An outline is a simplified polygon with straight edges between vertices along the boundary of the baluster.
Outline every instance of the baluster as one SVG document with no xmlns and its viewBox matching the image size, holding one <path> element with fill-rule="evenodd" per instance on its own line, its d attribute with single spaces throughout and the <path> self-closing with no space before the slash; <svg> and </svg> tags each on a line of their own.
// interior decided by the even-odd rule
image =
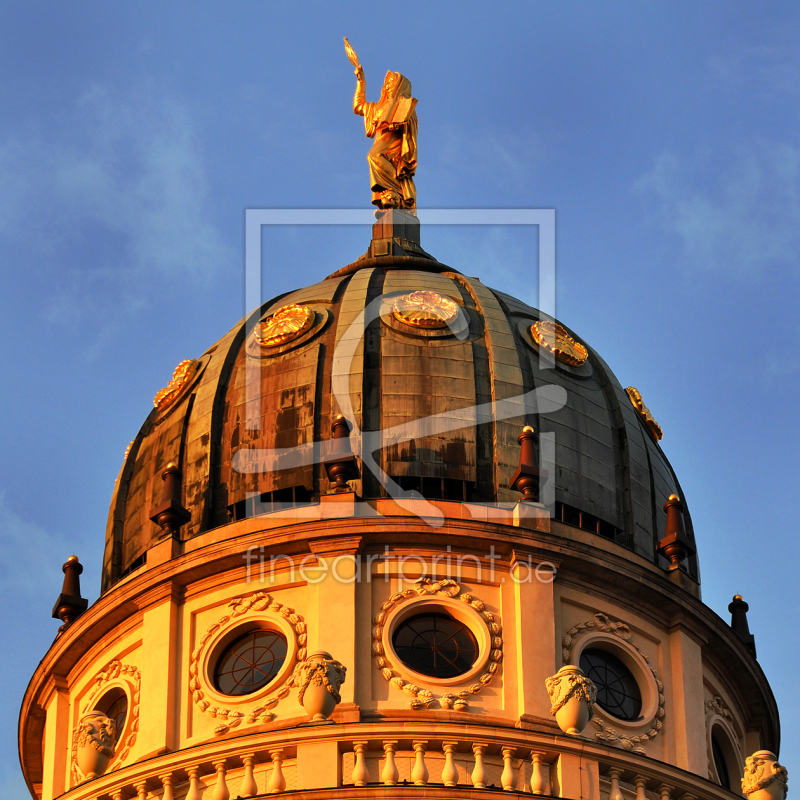
<svg viewBox="0 0 800 800">
<path fill-rule="evenodd" d="M 244 798 L 254 797 L 258 792 L 257 784 L 254 775 L 255 754 L 249 754 L 241 757 L 245 770 L 244 775 L 239 793 L 239 797 Z"/>
<path fill-rule="evenodd" d="M 283 749 L 269 750 L 270 756 L 273 764 L 273 768 L 270 775 L 267 787 L 267 792 L 271 794 L 275 793 L 279 793 L 285 790 L 286 782 L 282 771 L 283 753 Z"/>
<path fill-rule="evenodd" d="M 457 742 L 444 742 L 442 744 L 445 757 L 445 763 L 442 772 L 442 782 L 447 787 L 453 787 L 457 786 L 458 780 L 458 773 L 454 759 L 454 753 L 458 744 Z"/>
<path fill-rule="evenodd" d="M 159 776 L 163 789 L 162 797 L 161 800 L 174 800 L 173 780 L 171 773 L 170 773 Z"/>
<path fill-rule="evenodd" d="M 474 756 L 474 768 L 471 777 L 474 788 L 486 788 L 486 776 L 483 758 L 486 748 L 486 744 L 473 744 L 472 748 Z"/>
<path fill-rule="evenodd" d="M 352 741 L 355 755 L 355 760 L 352 775 L 354 786 L 359 787 L 365 787 L 369 782 L 370 777 L 366 761 L 365 751 L 368 744 L 367 740 Z"/>
<path fill-rule="evenodd" d="M 531 789 L 532 794 L 536 795 L 540 795 L 544 794 L 544 781 L 541 766 L 542 754 L 538 752 L 532 752 L 531 755 L 532 766 Z"/>
<path fill-rule="evenodd" d="M 121 789 L 116 791 L 112 794 L 112 800 L 126 800 L 124 792 Z"/>
<path fill-rule="evenodd" d="M 663 784 L 657 788 L 662 800 L 671 800 L 671 795 L 672 787 L 665 784 Z"/>
<path fill-rule="evenodd" d="M 622 771 L 616 768 L 611 768 L 608 772 L 610 779 L 610 783 L 609 800 L 624 800 L 620 791 L 619 780 Z"/>
<path fill-rule="evenodd" d="M 217 779 L 211 800 L 230 800 L 230 793 L 226 781 L 226 760 L 221 760 L 213 763 L 214 768 L 217 774 Z"/>
<path fill-rule="evenodd" d="M 419 786 L 423 786 L 427 784 L 429 776 L 429 772 L 424 760 L 427 744 L 427 740 L 419 740 L 411 742 L 416 754 L 414 769 L 412 771 L 411 777 L 415 785 Z"/>
<path fill-rule="evenodd" d="M 190 782 L 190 786 L 187 794 L 185 800 L 201 800 L 201 793 L 199 785 L 199 766 L 194 766 L 187 769 Z"/>
<path fill-rule="evenodd" d="M 516 786 L 516 774 L 513 765 L 513 756 L 516 748 L 511 747 L 502 747 L 502 753 L 504 764 L 503 770 L 501 776 L 501 784 L 504 791 L 513 791 Z"/>
<path fill-rule="evenodd" d="M 135 788 L 137 792 L 137 800 L 146 800 L 147 793 L 147 789 L 146 780 L 135 785 Z"/>
<path fill-rule="evenodd" d="M 383 745 L 385 756 L 385 764 L 381 774 L 381 779 L 384 785 L 392 786 L 396 785 L 399 779 L 399 772 L 395 760 L 395 749 L 398 741 L 384 741 Z"/>
<path fill-rule="evenodd" d="M 636 776 L 634 779 L 634 783 L 636 787 L 636 800 L 646 800 L 646 791 L 645 793 L 647 779 L 642 776 Z"/>
</svg>

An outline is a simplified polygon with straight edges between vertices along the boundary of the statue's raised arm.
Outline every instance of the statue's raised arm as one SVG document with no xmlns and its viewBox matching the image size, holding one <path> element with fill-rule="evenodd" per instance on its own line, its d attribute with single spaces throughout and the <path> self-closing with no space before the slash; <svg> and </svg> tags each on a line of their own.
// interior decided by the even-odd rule
<svg viewBox="0 0 800 800">
<path fill-rule="evenodd" d="M 411 82 L 400 73 L 387 72 L 379 101 L 373 104 L 366 101 L 366 85 L 363 69 L 349 43 L 345 38 L 346 52 L 355 69 L 357 81 L 353 104 L 354 113 L 364 117 L 366 135 L 375 140 L 368 157 L 373 204 L 382 209 L 399 208 L 414 213 L 416 208 L 416 192 L 414 180 L 417 162 L 417 139 L 418 121 L 415 109 L 417 101 L 411 94 Z"/>
</svg>

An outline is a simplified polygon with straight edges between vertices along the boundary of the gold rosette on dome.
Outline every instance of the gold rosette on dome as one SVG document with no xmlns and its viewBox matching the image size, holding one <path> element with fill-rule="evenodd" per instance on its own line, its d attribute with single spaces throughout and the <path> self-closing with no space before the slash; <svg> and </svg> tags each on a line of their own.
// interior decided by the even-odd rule
<svg viewBox="0 0 800 800">
<path fill-rule="evenodd" d="M 175 369 L 171 380 L 168 385 L 159 391 L 154 398 L 154 404 L 155 408 L 162 410 L 172 404 L 179 396 L 195 375 L 199 367 L 199 362 L 195 359 L 187 359 L 179 363 Z"/>
<path fill-rule="evenodd" d="M 312 327 L 315 317 L 313 310 L 309 307 L 292 304 L 282 307 L 266 320 L 260 322 L 254 329 L 254 338 L 262 348 L 278 347 L 296 339 Z"/>
<path fill-rule="evenodd" d="M 641 394 L 635 387 L 630 386 L 625 389 L 632 404 L 643 420 L 650 431 L 657 440 L 663 439 L 663 430 L 654 418 L 648 407 L 644 403 Z"/>
<path fill-rule="evenodd" d="M 552 353 L 561 362 L 571 366 L 581 366 L 588 359 L 588 352 L 586 347 L 569 336 L 565 328 L 556 322 L 549 320 L 535 322 L 531 327 L 530 332 L 533 338 L 539 346 Z"/>
<path fill-rule="evenodd" d="M 397 298 L 393 305 L 393 314 L 396 319 L 407 325 L 419 328 L 433 329 L 446 327 L 450 323 L 458 316 L 458 305 L 452 300 L 432 291 L 416 291 Z"/>
</svg>

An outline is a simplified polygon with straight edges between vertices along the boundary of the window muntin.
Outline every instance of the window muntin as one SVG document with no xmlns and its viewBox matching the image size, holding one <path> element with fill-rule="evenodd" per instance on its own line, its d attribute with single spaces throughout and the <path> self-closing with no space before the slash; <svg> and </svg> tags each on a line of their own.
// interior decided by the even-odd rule
<svg viewBox="0 0 800 800">
<path fill-rule="evenodd" d="M 214 687 L 223 694 L 233 696 L 252 694 L 265 686 L 275 678 L 285 661 L 287 654 L 287 642 L 283 635 L 273 630 L 260 629 L 251 631 L 237 639 L 227 646 L 218 658 L 214 672 Z"/>
<path fill-rule="evenodd" d="M 470 671 L 479 656 L 479 647 L 476 639 L 469 627 L 462 622 L 446 614 L 440 613 L 428 613 L 411 616 L 398 625 L 392 636 L 392 645 L 399 659 L 410 669 L 427 676 L 442 679 L 456 677 Z"/>
<path fill-rule="evenodd" d="M 642 708 L 642 698 L 640 689 L 634 676 L 621 660 L 608 651 L 600 648 L 588 648 L 581 653 L 579 666 L 597 687 L 597 703 L 604 711 L 621 720 L 628 721 L 636 721 L 640 719 Z"/>
<path fill-rule="evenodd" d="M 103 713 L 110 719 L 115 722 L 115 743 L 119 741 L 121 735 L 126 721 L 128 710 L 128 702 L 127 695 L 123 692 L 118 693 L 114 692 L 108 699 L 104 698 L 98 708 Z"/>
</svg>

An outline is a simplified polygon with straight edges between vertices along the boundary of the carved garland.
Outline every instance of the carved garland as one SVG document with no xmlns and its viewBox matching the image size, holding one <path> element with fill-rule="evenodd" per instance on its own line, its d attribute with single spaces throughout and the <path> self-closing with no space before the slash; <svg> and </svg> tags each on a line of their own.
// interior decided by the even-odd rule
<svg viewBox="0 0 800 800">
<path fill-rule="evenodd" d="M 605 725 L 596 715 L 592 722 L 601 730 L 594 735 L 596 739 L 624 749 L 644 753 L 643 744 L 657 736 L 662 727 L 665 714 L 665 700 L 663 683 L 658 679 L 656 670 L 649 664 L 649 659 L 631 639 L 630 627 L 623 621 L 612 621 L 606 613 L 596 613 L 593 620 L 573 626 L 566 633 L 562 641 L 562 661 L 565 666 L 571 663 L 570 648 L 575 638 L 588 630 L 596 630 L 614 635 L 625 641 L 637 651 L 647 664 L 654 678 L 658 692 L 658 708 L 653 726 L 645 733 L 629 737 L 623 734 L 619 734 L 612 728 Z"/>
<path fill-rule="evenodd" d="M 415 710 L 435 707 L 437 703 L 443 708 L 463 711 L 468 708 L 467 698 L 479 692 L 490 683 L 499 666 L 502 656 L 503 641 L 501 624 L 491 612 L 486 611 L 484 603 L 469 593 L 461 593 L 459 584 L 452 580 L 446 579 L 434 582 L 425 576 L 415 580 L 415 589 L 406 589 L 391 596 L 389 600 L 383 603 L 380 611 L 373 619 L 375 626 L 372 632 L 373 643 L 372 648 L 376 666 L 386 680 L 390 682 L 410 696 L 409 707 Z M 491 635 L 492 649 L 490 655 L 490 662 L 485 673 L 467 690 L 463 690 L 456 693 L 446 693 L 437 699 L 433 693 L 426 689 L 420 688 L 397 675 L 387 660 L 382 643 L 383 631 L 387 613 L 395 606 L 416 594 L 421 596 L 443 594 L 452 598 L 456 597 L 476 610 L 485 622 Z"/>
<path fill-rule="evenodd" d="M 141 678 L 139 670 L 131 665 L 125 665 L 114 659 L 106 668 L 96 676 L 94 688 L 89 695 L 82 712 L 81 718 L 94 708 L 94 704 L 102 694 L 109 683 L 122 676 L 126 676 L 131 685 L 130 700 L 125 726 L 127 730 L 125 737 L 120 741 L 115 758 L 115 763 L 111 770 L 119 769 L 135 743 L 138 735 L 140 690 Z M 81 780 L 77 764 L 77 739 L 79 732 L 77 728 L 73 736 L 73 744 L 71 760 L 71 773 L 75 784 Z"/>
<path fill-rule="evenodd" d="M 344 681 L 346 668 L 339 662 L 332 659 L 322 663 L 315 661 L 308 661 L 297 664 L 292 677 L 292 684 L 298 688 L 298 701 L 302 706 L 305 693 L 309 686 L 325 686 L 337 705 L 341 702 L 341 694 L 331 683 L 328 677 L 328 670 L 332 668 L 340 686 Z"/>
<path fill-rule="evenodd" d="M 705 702 L 704 706 L 707 729 L 710 743 L 711 731 L 715 716 L 719 717 L 723 723 L 722 727 L 727 727 L 728 737 L 736 752 L 737 759 L 741 762 L 743 761 L 740 750 L 738 738 L 734 729 L 734 720 L 733 715 L 720 696 L 714 696 L 714 698 Z M 713 762 L 713 754 L 709 744 L 709 750 L 707 755 L 708 773 L 710 779 L 714 780 L 716 773 L 716 768 Z"/>
<path fill-rule="evenodd" d="M 221 629 L 247 613 L 262 611 L 266 609 L 282 615 L 292 626 L 295 632 L 298 646 L 296 661 L 303 662 L 306 658 L 307 628 L 304 620 L 293 609 L 278 602 L 272 602 L 270 596 L 263 592 L 257 592 L 247 597 L 236 597 L 227 604 L 230 612 L 208 627 L 198 647 L 192 653 L 189 669 L 190 682 L 189 687 L 192 694 L 193 701 L 201 711 L 221 720 L 227 720 L 213 730 L 216 735 L 221 735 L 243 723 L 252 724 L 258 721 L 265 723 L 271 722 L 277 716 L 270 710 L 276 707 L 280 700 L 286 698 L 294 684 L 291 677 L 280 690 L 261 705 L 249 709 L 247 713 L 214 706 L 206 699 L 200 677 L 199 661 L 208 642 Z"/>
</svg>

